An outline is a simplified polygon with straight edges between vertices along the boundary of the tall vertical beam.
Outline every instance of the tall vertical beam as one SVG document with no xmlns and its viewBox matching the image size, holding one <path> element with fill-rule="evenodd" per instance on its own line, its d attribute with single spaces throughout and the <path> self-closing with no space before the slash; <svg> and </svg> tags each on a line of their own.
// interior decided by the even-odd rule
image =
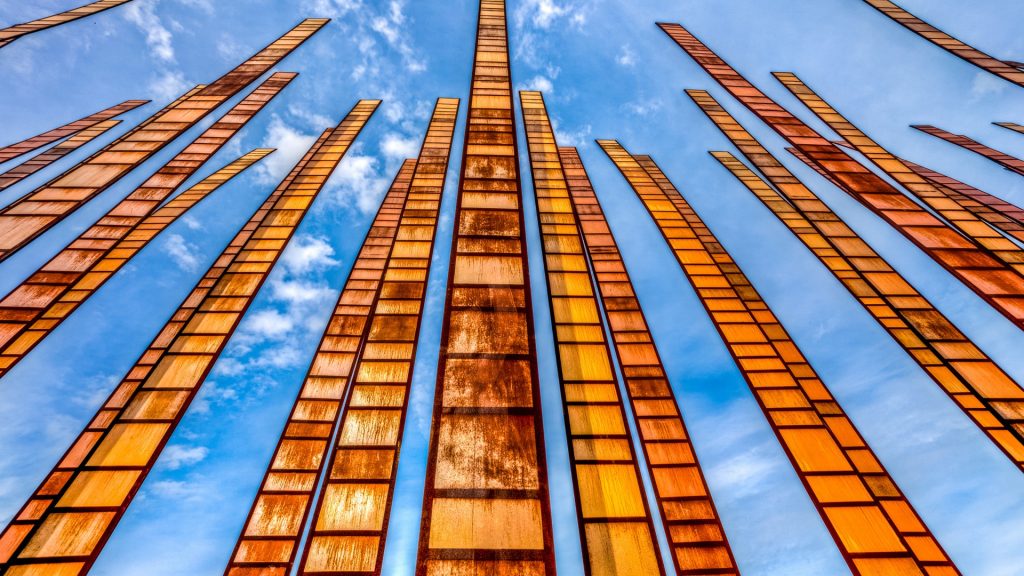
<svg viewBox="0 0 1024 576">
<path fill-rule="evenodd" d="M 724 88 L 811 161 L 830 173 L 841 188 L 892 226 L 997 310 L 1019 327 L 1024 328 L 1024 276 L 997 259 L 990 252 L 963 236 L 855 160 L 760 91 L 679 24 L 659 24 L 662 29 Z"/>
<path fill-rule="evenodd" d="M 125 113 L 150 102 L 146 100 L 129 100 L 101 111 L 14 144 L 0 148 L 0 163 L 3 163 L 91 127 L 100 122 L 105 121 Z"/>
<path fill-rule="evenodd" d="M 0 175 L 0 191 L 7 189 L 33 174 L 45 168 L 102 135 L 119 124 L 121 120 L 105 120 L 95 124 L 76 133 L 64 141 Z"/>
<path fill-rule="evenodd" d="M 308 152 L 299 169 L 279 186 L 214 263 L 65 454 L 0 537 L 0 573 L 9 576 L 28 573 L 86 574 L 144 481 L 233 332 L 322 187 L 380 102 L 360 100 L 346 118 Z"/>
<path fill-rule="evenodd" d="M 326 24 L 328 19 L 307 19 L 246 61 L 211 84 L 156 114 L 88 159 L 0 211 L 0 260 L 9 256 L 55 225 L 94 197 L 114 184 L 270 69 Z"/>
<path fill-rule="evenodd" d="M 668 243 L 747 382 L 854 575 L 920 574 L 930 576 L 960 574 L 818 375 L 731 256 L 650 158 L 632 156 L 615 141 L 601 140 L 600 144 L 629 182 Z"/>
<path fill-rule="evenodd" d="M 994 149 L 964 135 L 954 134 L 942 129 L 928 125 L 913 125 L 912 128 L 936 137 L 980 155 L 1010 171 L 1014 172 L 1020 175 L 1024 175 L 1024 160 Z"/>
<path fill-rule="evenodd" d="M 312 497 L 320 479 L 343 399 L 347 393 L 356 358 L 363 345 L 374 303 L 415 167 L 415 160 L 409 159 L 404 162 L 376 214 L 326 328 L 270 462 L 225 572 L 227 576 L 257 572 L 265 574 L 289 574 L 296 555 Z"/>
<path fill-rule="evenodd" d="M 0 30 L 0 48 L 19 38 L 38 31 L 54 27 L 99 13 L 132 1 L 133 0 L 100 0 L 63 12 L 32 21 L 16 25 Z"/>
<path fill-rule="evenodd" d="M 1019 273 L 1024 273 L 1024 250 L 965 208 L 950 200 L 949 195 L 918 174 L 897 157 L 871 139 L 806 85 L 793 73 L 774 73 L 775 77 L 816 115 L 855 149 L 861 153 L 877 167 L 892 178 L 915 197 L 944 219 L 955 229 L 987 250 L 996 258 Z"/>
<path fill-rule="evenodd" d="M 950 53 L 982 69 L 1020 86 L 1024 86 L 1024 71 L 1019 69 L 1017 63 L 1002 61 L 979 50 L 947 34 L 908 12 L 889 0 L 863 0 L 868 4 L 901 25 Z"/>
<path fill-rule="evenodd" d="M 1019 467 L 1024 468 L 1024 390 L 922 295 L 816 195 L 786 168 L 706 92 L 693 90 L 687 92 L 715 124 L 775 188 L 764 181 L 729 153 L 711 153 L 736 177 L 822 262 L 893 338 L 951 398 L 964 413 Z"/>
<path fill-rule="evenodd" d="M 576 148 L 560 148 L 559 152 L 574 211 L 581 227 L 588 259 L 599 289 L 601 305 L 613 338 L 614 347 L 644 453 L 648 474 L 652 480 L 661 518 L 671 550 L 677 575 L 694 574 L 739 576 L 739 571 L 691 441 L 676 398 L 623 259 Z"/>
<path fill-rule="evenodd" d="M 391 509 L 396 486 L 398 462 L 408 412 L 411 383 L 440 208 L 459 105 L 458 99 L 439 98 L 397 224 L 394 243 L 388 252 L 366 326 L 364 346 L 358 353 L 353 370 L 354 377 L 340 417 L 340 432 L 330 458 L 329 472 L 321 485 L 299 573 L 305 575 L 328 574 L 381 574 Z"/>
<path fill-rule="evenodd" d="M 541 93 L 520 91 L 544 259 L 557 362 L 567 433 L 568 451 L 586 575 L 624 574 L 650 576 L 665 575 L 646 494 L 623 403 L 582 240 L 579 222 L 575 217 L 554 134 Z"/>
<path fill-rule="evenodd" d="M 1007 220 L 998 224 L 991 220 L 986 220 L 1007 233 L 1022 241 L 1021 231 L 1024 227 L 1024 209 L 993 195 L 933 170 L 906 160 L 903 160 L 911 169 L 937 186 L 954 194 L 958 202 L 965 206 L 983 206 Z M 968 204 L 968 200 L 976 204 Z"/>
<path fill-rule="evenodd" d="M 418 576 L 450 574 L 555 574 L 546 460 L 534 337 L 533 315 L 523 214 L 507 34 L 506 9 L 504 0 L 481 0 L 469 106 L 445 306 L 417 565 Z"/>
<path fill-rule="evenodd" d="M 150 177 L 137 189 L 116 205 L 0 301 L 0 378 L 4 375 L 82 303 L 95 292 L 146 243 L 121 244 L 149 217 L 154 215 L 161 203 L 211 158 L 297 75 L 293 73 L 274 73 Z M 222 173 L 204 187 L 223 184 L 240 169 Z M 248 157 L 246 166 L 268 154 L 265 150 Z M 149 241 L 161 230 L 150 229 Z"/>
</svg>

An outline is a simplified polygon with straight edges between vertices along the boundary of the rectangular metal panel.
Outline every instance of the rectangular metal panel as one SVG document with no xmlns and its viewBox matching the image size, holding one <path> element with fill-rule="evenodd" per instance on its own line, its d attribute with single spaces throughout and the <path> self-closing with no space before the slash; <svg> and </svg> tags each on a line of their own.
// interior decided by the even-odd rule
<svg viewBox="0 0 1024 576">
<path fill-rule="evenodd" d="M 892 226 L 1019 327 L 1024 328 L 1024 276 L 1000 261 L 987 250 L 966 238 L 862 165 L 783 108 L 754 86 L 679 24 L 658 24 L 662 29 L 707 72 L 737 99 L 810 160 L 832 175 L 841 188 Z"/>
<path fill-rule="evenodd" d="M 657 225 L 716 327 L 823 519 L 854 574 L 873 575 L 893 573 L 907 574 L 950 575 L 959 573 L 816 372 L 727 251 L 650 158 L 630 155 L 617 141 L 600 140 L 600 145 L 619 168 Z"/>
<path fill-rule="evenodd" d="M 0 261 L 18 250 L 118 181 L 273 67 L 327 23 L 325 19 L 307 19 L 246 61 L 211 84 L 181 98 L 78 165 L 0 211 Z"/>
<path fill-rule="evenodd" d="M 0 30 L 0 48 L 23 36 L 45 29 L 51 28 L 125 4 L 133 0 L 100 0 L 63 12 L 29 22 L 16 25 Z"/>
<path fill-rule="evenodd" d="M 148 474 L 247 309 L 321 189 L 380 102 L 361 100 L 338 126 L 321 137 L 300 164 L 257 211 L 203 277 L 33 495 L 0 536 L 1 548 L 11 557 L 0 557 L 0 569 L 25 565 L 42 574 L 62 567 L 68 575 L 87 572 Z"/>
<path fill-rule="evenodd" d="M 599 290 L 601 306 L 607 321 L 644 453 L 648 474 L 652 481 L 663 527 L 671 549 L 676 574 L 739 575 L 738 569 L 680 410 L 678 400 L 672 388 L 622 256 L 576 148 L 560 148 L 559 152 L 574 211 L 581 227 L 588 259 Z"/>
<path fill-rule="evenodd" d="M 626 416 L 606 331 L 602 319 L 578 221 L 573 209 L 554 134 L 541 92 L 525 91 L 519 92 L 525 126 L 543 252 L 568 449 L 585 571 L 588 575 L 632 574 L 637 576 L 665 574 L 646 494 Z"/>
<path fill-rule="evenodd" d="M 911 31 L 949 52 L 974 65 L 1013 83 L 1024 86 L 1024 71 L 1020 70 L 1016 64 L 1000 60 L 964 43 L 916 17 L 889 0 L 863 0 L 868 4 Z"/>
<path fill-rule="evenodd" d="M 512 100 L 505 1 L 481 0 L 469 107 L 442 334 L 417 566 L 418 576 L 485 574 L 550 575 L 555 573 L 547 473 L 535 349 L 532 306 L 518 164 L 514 106 Z"/>
<path fill-rule="evenodd" d="M 94 126 L 98 123 L 105 121 L 125 113 L 150 102 L 146 100 L 130 100 L 32 137 L 17 143 L 0 148 L 0 163 L 3 163 Z"/>
<path fill-rule="evenodd" d="M 836 277 L 893 338 L 1018 467 L 1024 467 L 1024 390 L 956 327 L 816 195 L 787 169 L 706 92 L 691 90 L 689 94 L 714 123 L 775 187 L 769 185 L 729 153 L 715 152 L 711 153 L 781 220 Z"/>
<path fill-rule="evenodd" d="M 152 220 L 162 202 L 211 158 L 297 75 L 290 73 L 275 73 L 249 94 L 126 197 L 0 301 L 0 378 L 4 375 L 81 304 L 94 293 L 130 259 L 171 222 L 169 210 L 163 210 L 159 218 Z M 194 199 L 187 206 L 177 201 L 178 215 L 247 167 L 272 151 L 260 148 L 219 171 L 191 189 L 192 194 L 181 196 L 182 200 Z"/>
<path fill-rule="evenodd" d="M 120 120 L 105 120 L 95 124 L 76 133 L 66 140 L 39 154 L 21 164 L 10 169 L 0 175 L 0 191 L 10 187 L 33 174 L 45 168 L 90 142 L 120 124 Z"/>
</svg>

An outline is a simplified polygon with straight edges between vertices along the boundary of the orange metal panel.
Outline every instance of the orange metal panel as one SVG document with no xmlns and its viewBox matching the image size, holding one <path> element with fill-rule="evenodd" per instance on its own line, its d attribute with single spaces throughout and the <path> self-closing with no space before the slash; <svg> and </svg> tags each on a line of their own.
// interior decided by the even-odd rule
<svg viewBox="0 0 1024 576">
<path fill-rule="evenodd" d="M 774 157 L 705 91 L 689 91 L 690 96 L 775 188 L 765 182 L 729 153 L 711 153 L 729 170 L 789 228 L 837 278 L 894 339 L 1019 468 L 1024 465 L 1024 390 L 850 228 L 819 198 Z"/>
<path fill-rule="evenodd" d="M 854 574 L 877 575 L 893 573 L 867 566 L 880 560 L 902 565 L 905 574 L 958 573 L 890 476 L 773 313 L 717 239 L 650 158 L 631 155 L 615 141 L 601 139 L 600 144 L 631 185 L 665 238 L 733 357 Z"/>
<path fill-rule="evenodd" d="M 578 221 L 573 208 L 554 135 L 541 92 L 520 91 L 530 161 L 552 318 L 552 325 L 567 434 L 567 439 L 585 574 L 604 574 L 665 575 L 644 487 L 613 364 L 607 334 L 598 311 L 599 307 Z M 591 312 L 587 314 L 564 314 L 565 309 Z"/>
<path fill-rule="evenodd" d="M 50 28 L 93 15 L 127 3 L 132 0 L 100 0 L 60 13 L 49 16 L 29 22 L 16 25 L 0 30 L 0 48 L 23 36 L 45 29 Z"/>
<path fill-rule="evenodd" d="M 534 332 L 511 85 L 505 1 L 481 0 L 477 40 L 441 342 L 417 566 L 418 576 L 450 574 L 518 574 L 534 576 L 555 573 L 544 441 L 535 354 Z"/>
<path fill-rule="evenodd" d="M 178 216 L 246 168 L 271 152 L 266 149 L 256 150 L 223 168 L 160 209 L 160 204 L 216 153 L 296 76 L 292 73 L 275 73 L 157 171 L 138 188 L 116 205 L 0 301 L 0 378 L 4 375 L 80 305 L 94 293 L 132 257 Z M 21 295 L 31 292 L 39 295 L 27 303 Z"/>
<path fill-rule="evenodd" d="M 95 124 L 76 133 L 63 142 L 59 143 L 48 150 L 1 174 L 0 175 L 0 190 L 5 190 L 38 171 L 52 164 L 67 155 L 102 135 L 119 124 L 120 120 L 105 120 Z"/>
<path fill-rule="evenodd" d="M 1020 70 L 1018 64 L 999 60 L 939 30 L 908 12 L 889 0 L 864 0 L 865 2 L 908 29 L 945 50 L 989 72 L 1018 85 L 1024 86 L 1024 71 Z"/>
<path fill-rule="evenodd" d="M 677 574 L 739 575 L 738 569 L 681 414 L 679 407 L 624 262 L 582 162 L 575 148 L 560 148 L 559 152 L 575 215 L 580 224 L 591 269 L 598 285 L 601 304 L 613 338 L 613 346 L 624 378 L 626 392 L 644 452 L 648 475 L 652 479 L 662 521 Z"/>
<path fill-rule="evenodd" d="M 0 561 L 2 573 L 29 568 L 43 574 L 63 566 L 67 574 L 83 574 L 88 571 L 161 452 L 222 350 L 314 200 L 380 101 L 361 101 L 334 130 L 329 130 L 251 218 L 207 272 L 44 481 L 0 537 L 0 541 L 10 540 Z M 305 200 L 299 209 L 292 207 L 296 199 Z"/>
<path fill-rule="evenodd" d="M 892 226 L 1019 327 L 1024 328 L 1024 276 L 997 258 L 992 252 L 963 236 L 855 160 L 772 100 L 750 83 L 679 24 L 658 24 L 671 38 L 728 91 L 810 160 L 832 175 L 841 188 Z"/>
<path fill-rule="evenodd" d="M 270 69 L 326 24 L 326 19 L 307 19 L 249 59 L 211 84 L 184 96 L 81 163 L 39 188 L 0 210 L 0 261 L 11 255 L 115 183 Z"/>
</svg>

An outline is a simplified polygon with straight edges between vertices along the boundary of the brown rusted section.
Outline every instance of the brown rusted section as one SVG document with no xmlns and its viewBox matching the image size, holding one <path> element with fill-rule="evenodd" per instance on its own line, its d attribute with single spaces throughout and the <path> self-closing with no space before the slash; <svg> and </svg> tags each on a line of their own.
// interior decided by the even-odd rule
<svg viewBox="0 0 1024 576">
<path fill-rule="evenodd" d="M 174 209 L 176 217 L 248 166 L 269 154 L 269 150 L 255 151 L 217 173 L 182 195 L 181 201 L 194 200 L 185 207 L 180 200 L 157 217 L 158 208 L 175 190 L 191 177 L 295 77 L 294 73 L 275 73 L 157 171 L 142 184 L 3 298 L 0 302 L 0 378 L 4 375 L 96 291 L 155 236 L 173 221 L 169 211 Z"/>
<path fill-rule="evenodd" d="M 0 48 L 19 38 L 38 31 L 54 27 L 96 14 L 127 3 L 133 0 L 100 0 L 63 12 L 25 23 L 19 24 L 0 30 Z"/>
<path fill-rule="evenodd" d="M 168 441 L 241 319 L 322 187 L 378 105 L 380 101 L 360 101 L 340 125 L 324 134 L 295 169 L 256 212 L 203 277 L 33 495 L 0 536 L 0 570 L 5 576 L 28 573 L 74 575 L 87 573 Z"/>
<path fill-rule="evenodd" d="M 76 133 L 64 141 L 0 175 L 0 191 L 10 187 L 24 179 L 56 162 L 67 155 L 102 135 L 119 124 L 120 120 L 105 120 L 95 124 Z"/>
<path fill-rule="evenodd" d="M 553 575 L 555 571 L 542 418 L 537 373 L 532 309 L 509 64 L 505 1 L 481 0 L 469 107 L 448 280 L 417 565 L 418 576 L 497 574 Z"/>
<path fill-rule="evenodd" d="M 750 83 L 679 24 L 660 24 L 661 28 L 686 52 L 729 92 L 811 161 L 829 173 L 842 189 L 887 222 L 991 305 L 1020 327 L 1024 328 L 1024 276 L 998 259 L 990 252 L 962 235 L 855 160 L 776 103 Z"/>
<path fill-rule="evenodd" d="M 913 128 L 946 141 L 952 144 L 968 150 L 980 155 L 1010 171 L 1014 172 L 1020 175 L 1024 175 L 1024 160 L 1015 157 L 992 148 L 966 136 L 952 133 L 930 125 L 914 125 Z"/>
<path fill-rule="evenodd" d="M 959 573 L 811 365 L 732 258 L 674 186 L 648 156 L 632 156 L 615 141 L 601 139 L 600 144 L 622 172 L 661 231 L 743 375 L 854 575 L 908 574 L 951 575 Z"/>
<path fill-rule="evenodd" d="M 184 96 L 81 163 L 39 188 L 0 210 L 0 260 L 6 258 L 58 223 L 93 198 L 107 189 L 199 122 L 214 110 L 269 70 L 326 24 L 325 19 L 307 19 L 246 61 L 214 82 Z"/>
</svg>

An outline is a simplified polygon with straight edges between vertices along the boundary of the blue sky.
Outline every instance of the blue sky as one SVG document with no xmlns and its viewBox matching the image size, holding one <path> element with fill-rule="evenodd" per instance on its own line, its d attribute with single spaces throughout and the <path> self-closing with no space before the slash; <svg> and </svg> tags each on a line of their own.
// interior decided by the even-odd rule
<svg viewBox="0 0 1024 576">
<path fill-rule="evenodd" d="M 765 207 L 705 152 L 731 147 L 681 91 L 706 87 L 771 149 L 1011 375 L 1024 380 L 1024 335 L 861 206 L 783 153 L 781 141 L 728 97 L 653 25 L 655 21 L 681 22 L 766 92 L 817 128 L 825 130 L 769 73 L 791 70 L 890 150 L 1024 206 L 1024 180 L 982 159 L 907 128 L 910 123 L 931 123 L 1024 156 L 1024 137 L 991 125 L 992 121 L 1024 122 L 1021 90 L 944 53 L 856 0 L 673 0 L 509 0 L 514 79 L 518 87 L 544 90 L 561 144 L 579 145 L 648 314 L 738 560 L 746 575 L 846 574 L 846 568 L 699 303 L 642 207 L 592 138 L 619 138 L 630 151 L 652 154 L 748 273 L 965 575 L 1016 575 L 1024 561 L 1024 479 Z M 101 15 L 18 40 L 0 52 L 0 140 L 4 145 L 130 98 L 151 98 L 154 104 L 127 114 L 119 134 L 195 83 L 210 82 L 306 16 L 329 16 L 335 20 L 278 67 L 302 74 L 196 176 L 194 182 L 253 147 L 269 145 L 281 150 L 219 191 L 153 243 L 0 383 L 0 520 L 11 517 L 242 223 L 324 127 L 335 124 L 358 98 L 384 98 L 384 104 L 313 209 L 97 563 L 94 574 L 220 575 L 324 324 L 377 203 L 403 158 L 415 155 L 435 97 L 466 97 L 476 15 L 476 1 L 427 2 L 348 0 L 138 0 Z M 413 573 L 451 224 L 450 215 L 441 221 L 384 572 L 399 576 Z M 559 573 L 574 576 L 581 570 L 547 307 L 537 306 L 536 315 Z M 1024 60 L 1024 3 L 1008 1 L 903 0 L 903 6 L 961 38 L 1006 59 Z M 199 127 L 0 267 L 0 292 L 6 293 L 197 134 Z M 81 0 L 38 0 L 0 3 L 0 26 L 71 8 Z M 534 214 L 526 202 L 536 303 L 545 296 Z M 1 206 L 55 175 L 49 169 L 0 194 Z M 453 161 L 444 202 L 451 215 L 458 163 Z M 56 167 L 60 171 L 103 144 L 93 143 Z"/>
</svg>

